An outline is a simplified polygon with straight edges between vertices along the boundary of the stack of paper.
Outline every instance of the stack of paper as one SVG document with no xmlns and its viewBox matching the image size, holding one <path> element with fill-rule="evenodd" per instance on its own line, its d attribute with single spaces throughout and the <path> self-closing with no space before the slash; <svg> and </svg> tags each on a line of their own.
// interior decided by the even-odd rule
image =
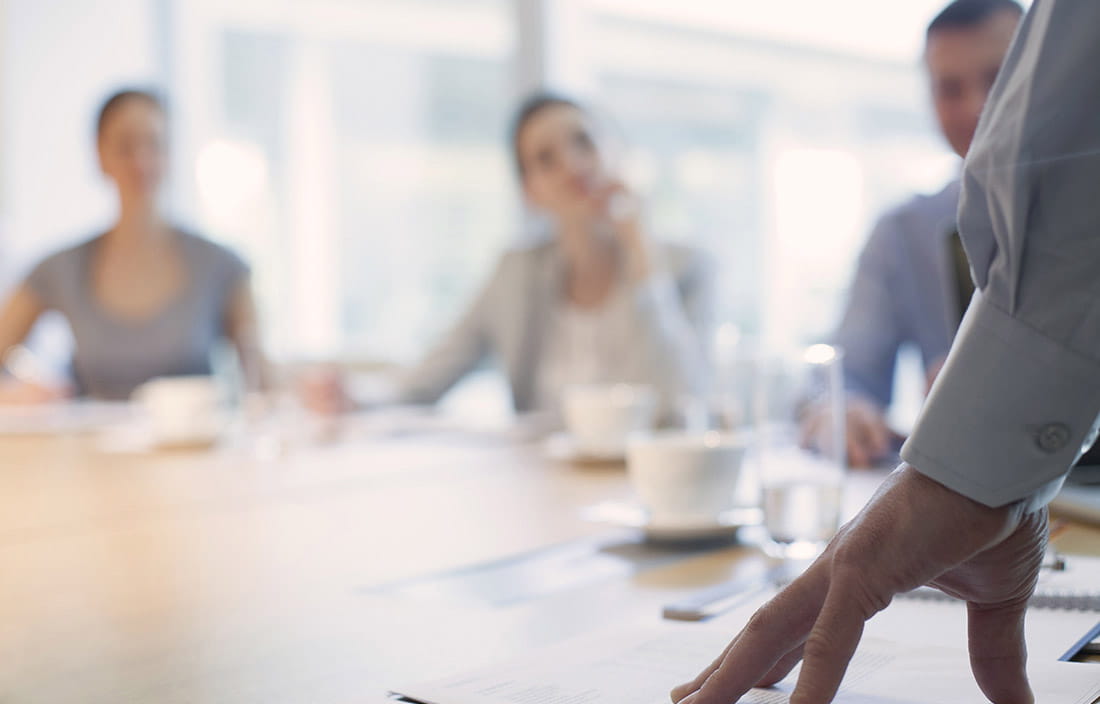
<svg viewBox="0 0 1100 704">
<path fill-rule="evenodd" d="M 715 657 L 731 636 L 730 629 L 696 625 L 664 624 L 649 628 L 624 631 L 576 640 L 497 667 L 404 688 L 396 691 L 411 701 L 439 704 L 668 704 L 670 687 L 693 677 Z M 965 651 L 956 648 L 907 644 L 879 638 L 865 638 L 850 666 L 837 700 L 837 704 L 986 704 L 987 700 L 973 681 Z M 1031 660 L 1028 670 L 1037 701 L 1065 704 L 1093 704 L 1100 696 L 1100 665 L 1066 663 L 1045 657 Z M 786 704 L 797 676 L 797 670 L 775 688 L 753 690 L 740 700 L 744 704 Z"/>
</svg>

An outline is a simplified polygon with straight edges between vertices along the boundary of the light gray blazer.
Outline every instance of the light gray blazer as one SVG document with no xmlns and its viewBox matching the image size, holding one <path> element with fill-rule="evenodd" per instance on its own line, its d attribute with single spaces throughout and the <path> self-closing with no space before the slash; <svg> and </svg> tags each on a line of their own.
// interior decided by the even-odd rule
<svg viewBox="0 0 1100 704">
<path fill-rule="evenodd" d="M 564 264 L 557 245 L 552 242 L 506 252 L 499 261 L 493 274 L 455 325 L 420 363 L 401 376 L 399 397 L 407 403 L 434 403 L 471 370 L 491 357 L 503 371 L 510 384 L 514 408 L 519 412 L 534 410 L 537 373 L 546 344 L 545 336 L 554 308 L 561 299 Z M 699 251 L 679 245 L 659 244 L 660 272 L 643 285 L 624 290 L 630 301 L 619 309 L 631 318 L 625 326 L 632 338 L 630 358 L 615 362 L 624 375 L 614 382 L 650 384 L 668 400 L 682 393 L 701 393 L 709 377 L 706 350 L 712 315 L 712 279 L 708 263 Z"/>
</svg>

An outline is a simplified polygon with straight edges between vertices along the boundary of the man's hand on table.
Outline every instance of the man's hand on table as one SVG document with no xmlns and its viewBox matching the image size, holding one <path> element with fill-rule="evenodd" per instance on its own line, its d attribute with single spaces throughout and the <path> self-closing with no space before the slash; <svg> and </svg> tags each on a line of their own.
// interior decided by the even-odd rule
<svg viewBox="0 0 1100 704">
<path fill-rule="evenodd" d="M 981 689 L 994 704 L 1031 704 L 1034 700 L 1025 674 L 1026 652 L 1023 638 L 1026 603 L 1034 589 L 1047 538 L 1047 510 L 1025 514 L 1021 504 L 994 509 L 981 505 L 902 465 L 888 479 L 855 519 L 843 527 L 826 550 L 805 573 L 759 610 L 716 661 L 691 681 L 672 690 L 672 700 L 680 704 L 731 704 L 752 687 L 776 684 L 804 659 L 791 704 L 823 704 L 832 701 L 861 637 L 865 621 L 889 604 L 894 595 L 928 583 L 967 601 L 971 668 Z"/>
</svg>

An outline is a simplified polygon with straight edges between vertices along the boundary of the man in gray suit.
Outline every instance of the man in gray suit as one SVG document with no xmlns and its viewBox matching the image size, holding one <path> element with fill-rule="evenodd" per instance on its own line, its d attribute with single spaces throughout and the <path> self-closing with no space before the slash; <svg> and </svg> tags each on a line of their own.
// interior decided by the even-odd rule
<svg viewBox="0 0 1100 704">
<path fill-rule="evenodd" d="M 973 291 L 968 265 L 957 235 L 955 223 L 960 187 L 956 178 L 935 195 L 919 195 L 886 213 L 877 223 L 861 255 L 843 318 L 835 335 L 835 343 L 844 349 L 845 386 L 848 393 L 847 424 L 849 461 L 855 466 L 869 466 L 889 455 L 896 436 L 886 425 L 885 410 L 891 403 L 896 359 L 901 346 L 911 344 L 919 350 L 930 383 L 942 364 Z M 984 104 L 1024 11 L 1015 0 L 955 0 L 928 25 L 924 58 L 936 115 L 945 139 L 958 156 L 966 158 Z"/>
<path fill-rule="evenodd" d="M 1036 583 L 1047 534 L 1047 505 L 1081 451 L 1095 440 L 1100 422 L 1100 206 L 1100 3 L 1095 0 L 1035 0 L 1017 35 L 981 119 L 963 174 L 959 225 L 978 288 L 913 434 L 901 450 L 905 462 L 805 573 L 760 609 L 722 655 L 695 679 L 673 690 L 673 700 L 687 704 L 728 704 L 754 686 L 778 682 L 803 660 L 792 703 L 824 704 L 834 698 L 867 621 L 900 593 L 927 583 L 967 602 L 971 669 L 980 688 L 994 704 L 1034 704 L 1027 677 L 1023 616 Z"/>
</svg>

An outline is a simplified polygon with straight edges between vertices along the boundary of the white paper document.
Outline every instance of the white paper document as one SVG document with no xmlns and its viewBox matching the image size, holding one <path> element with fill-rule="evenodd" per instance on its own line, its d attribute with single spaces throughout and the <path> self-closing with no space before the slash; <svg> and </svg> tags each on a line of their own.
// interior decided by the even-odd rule
<svg viewBox="0 0 1100 704">
<path fill-rule="evenodd" d="M 31 436 L 93 432 L 132 419 L 133 409 L 129 403 L 92 401 L 62 401 L 35 405 L 0 405 L 0 435 Z"/>
<path fill-rule="evenodd" d="M 547 649 L 501 666 L 397 690 L 404 697 L 427 704 L 668 704 L 670 687 L 690 679 L 714 659 L 732 635 L 728 629 L 709 626 L 664 624 L 650 628 L 629 630 L 580 639 Z M 987 704 L 986 699 L 973 681 L 965 651 L 935 646 L 909 645 L 877 638 L 865 638 L 851 663 L 836 704 Z M 1032 660 L 1028 668 L 1037 701 L 1064 704 L 1093 704 L 1100 696 L 1100 665 Z M 743 704 L 786 704 L 796 679 L 797 670 L 775 688 L 752 690 L 739 701 Z"/>
</svg>

